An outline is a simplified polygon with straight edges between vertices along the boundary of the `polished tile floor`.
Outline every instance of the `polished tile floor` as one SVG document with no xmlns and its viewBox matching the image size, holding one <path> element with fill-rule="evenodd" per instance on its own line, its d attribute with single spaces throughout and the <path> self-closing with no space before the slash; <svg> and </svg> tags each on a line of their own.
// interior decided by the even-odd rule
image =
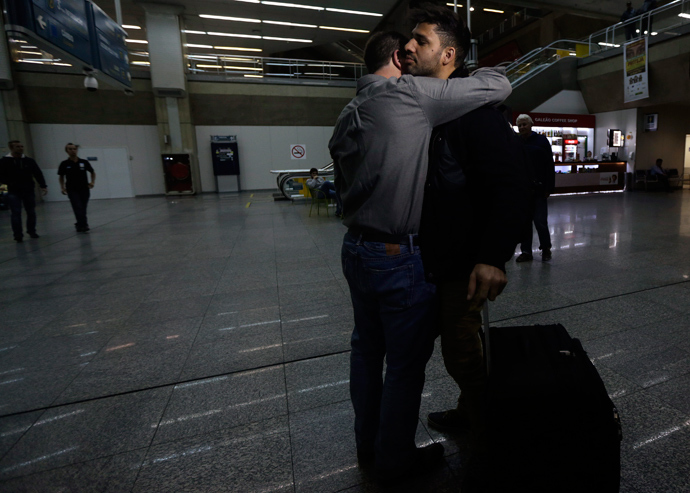
<svg viewBox="0 0 690 493">
<path fill-rule="evenodd" d="M 447 462 L 421 479 L 391 488 L 374 484 L 356 468 L 348 385 L 349 334 L 353 323 L 346 283 L 340 270 L 339 247 L 344 228 L 335 217 L 308 216 L 309 206 L 273 201 L 269 192 L 187 198 L 149 198 L 93 201 L 90 205 L 91 234 L 76 236 L 68 203 L 45 203 L 39 207 L 39 239 L 13 243 L 6 210 L 0 214 L 0 491 L 217 492 L 456 491 L 467 457 L 465 437 L 447 437 L 426 427 L 426 413 L 453 405 L 457 390 L 444 370 L 438 350 L 428 367 L 417 442 L 444 441 Z M 556 197 L 549 202 L 554 249 L 553 261 L 508 265 L 509 286 L 491 308 L 495 324 L 561 322 L 585 344 L 623 417 L 623 492 L 690 492 L 690 191 L 672 193 L 638 193 Z"/>
</svg>

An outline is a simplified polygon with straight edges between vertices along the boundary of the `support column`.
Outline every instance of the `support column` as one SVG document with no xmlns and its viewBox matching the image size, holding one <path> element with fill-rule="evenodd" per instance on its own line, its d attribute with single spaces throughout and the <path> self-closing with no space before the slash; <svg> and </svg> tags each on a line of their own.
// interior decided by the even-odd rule
<svg viewBox="0 0 690 493">
<path fill-rule="evenodd" d="M 191 110 L 188 95 L 185 71 L 186 66 L 182 44 L 181 26 L 179 16 L 184 10 L 184 6 L 141 2 L 140 4 L 146 13 L 146 26 L 152 85 L 156 101 L 156 111 L 161 149 L 165 153 L 176 153 L 189 154 L 194 188 L 195 192 L 201 192 L 201 182 L 196 149 L 196 135 L 194 126 L 191 120 Z"/>
</svg>

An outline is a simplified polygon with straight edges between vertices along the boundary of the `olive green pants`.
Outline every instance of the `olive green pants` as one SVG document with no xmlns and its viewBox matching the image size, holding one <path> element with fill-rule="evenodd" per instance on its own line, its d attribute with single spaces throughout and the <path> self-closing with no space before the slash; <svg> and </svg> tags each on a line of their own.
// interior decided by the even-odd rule
<svg viewBox="0 0 690 493">
<path fill-rule="evenodd" d="M 471 307 L 466 298 L 469 279 L 462 280 L 440 283 L 437 287 L 440 300 L 439 317 L 442 352 L 445 366 L 448 372 L 458 385 L 461 392 L 458 402 L 458 409 L 469 421 L 471 428 L 470 436 L 472 449 L 483 451 L 486 447 L 486 432 L 485 413 L 483 405 L 486 374 L 482 343 L 479 333 L 481 326 L 481 307 Z"/>
</svg>

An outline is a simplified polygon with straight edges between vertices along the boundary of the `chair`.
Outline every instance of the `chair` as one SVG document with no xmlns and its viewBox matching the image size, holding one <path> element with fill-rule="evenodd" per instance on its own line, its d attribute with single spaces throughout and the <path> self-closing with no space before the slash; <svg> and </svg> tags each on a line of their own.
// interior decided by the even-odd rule
<svg viewBox="0 0 690 493">
<path fill-rule="evenodd" d="M 320 206 L 322 202 L 325 206 L 327 217 L 329 217 L 329 212 L 328 212 L 330 200 L 326 194 L 322 191 L 317 189 L 309 188 L 308 189 L 312 200 L 310 208 L 309 217 L 311 217 L 312 210 L 315 203 L 317 206 L 317 215 L 320 215 Z"/>
<path fill-rule="evenodd" d="M 669 182 L 669 186 L 672 187 L 678 187 L 679 183 L 681 184 L 681 189 L 682 187 L 682 181 L 677 169 L 676 168 L 672 168 L 667 170 L 667 177 Z"/>
<path fill-rule="evenodd" d="M 638 183 L 643 183 L 646 191 L 646 174 L 647 174 L 645 170 L 635 170 L 635 180 L 634 182 L 636 186 L 637 184 Z"/>
<path fill-rule="evenodd" d="M 648 184 L 651 183 L 657 183 L 659 182 L 658 178 L 656 174 L 652 174 L 650 170 L 649 169 L 646 173 L 645 188 L 646 191 L 648 188 Z"/>
</svg>

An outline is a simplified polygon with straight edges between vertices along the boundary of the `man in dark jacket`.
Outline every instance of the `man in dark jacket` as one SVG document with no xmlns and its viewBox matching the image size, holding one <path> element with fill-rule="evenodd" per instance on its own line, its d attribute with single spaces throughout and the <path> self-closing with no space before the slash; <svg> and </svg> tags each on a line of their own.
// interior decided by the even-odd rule
<svg viewBox="0 0 690 493">
<path fill-rule="evenodd" d="M 482 107 L 458 119 L 434 129 L 429 149 L 429 164 L 425 187 L 420 234 L 422 258 L 428 279 L 436 284 L 439 301 L 439 326 L 445 367 L 461 389 L 461 396 L 456 409 L 428 414 L 429 425 L 444 431 L 454 431 L 471 426 L 471 448 L 478 455 L 485 452 L 486 443 L 482 404 L 486 375 L 480 334 L 481 308 L 486 299 L 495 300 L 506 284 L 505 263 L 512 257 L 525 216 L 525 198 L 527 181 L 521 167 L 521 147 L 508 122 L 498 110 L 492 107 Z M 446 79 L 458 76 L 465 70 L 461 67 L 451 73 L 442 70 L 431 60 L 417 60 L 416 43 L 423 45 L 425 40 L 416 36 L 407 45 L 406 69 L 408 73 Z M 460 41 L 463 59 L 469 48 L 471 35 L 466 27 Z"/>
<path fill-rule="evenodd" d="M 70 158 L 60 163 L 58 170 L 59 180 L 61 188 L 62 194 L 68 196 L 71 203 L 76 220 L 75 226 L 78 233 L 85 233 L 90 231 L 86 214 L 88 202 L 90 197 L 90 191 L 95 185 L 96 174 L 88 160 L 82 159 L 78 157 L 78 146 L 72 143 L 68 143 L 64 148 Z M 87 177 L 87 171 L 91 176 L 90 182 Z"/>
<path fill-rule="evenodd" d="M 39 184 L 43 195 L 47 194 L 47 186 L 42 173 L 35 160 L 23 154 L 24 146 L 20 141 L 15 140 L 8 143 L 10 153 L 0 159 L 0 183 L 8 185 L 8 200 L 11 211 L 11 222 L 15 241 L 23 242 L 22 213 L 22 203 L 27 213 L 27 222 L 26 226 L 28 235 L 32 238 L 40 237 L 36 232 L 36 220 L 34 186 L 34 177 Z"/>
<path fill-rule="evenodd" d="M 552 257 L 550 236 L 548 226 L 548 216 L 547 199 L 553 191 L 555 186 L 555 166 L 553 160 L 551 146 L 546 137 L 532 131 L 533 121 L 529 115 L 521 114 L 516 120 L 519 134 L 524 146 L 527 160 L 533 174 L 535 185 L 532 203 L 533 213 L 532 218 L 539 237 L 540 244 L 539 248 L 542 253 L 542 261 L 549 261 Z M 521 245 L 521 255 L 517 256 L 516 262 L 533 261 L 532 246 L 532 221 L 527 221 L 525 225 Z"/>
<path fill-rule="evenodd" d="M 632 2 L 628 1 L 626 4 L 626 9 L 621 17 L 621 22 L 625 23 L 636 16 L 639 15 L 632 6 Z M 632 22 L 624 26 L 625 31 L 626 41 L 628 41 L 636 37 L 636 28 L 637 24 Z"/>
</svg>

